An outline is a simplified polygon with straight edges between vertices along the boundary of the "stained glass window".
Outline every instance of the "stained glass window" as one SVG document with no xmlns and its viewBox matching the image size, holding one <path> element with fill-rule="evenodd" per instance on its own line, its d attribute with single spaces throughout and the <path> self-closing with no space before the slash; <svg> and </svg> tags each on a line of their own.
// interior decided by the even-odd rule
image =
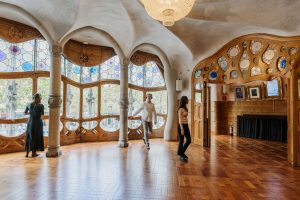
<svg viewBox="0 0 300 200">
<path fill-rule="evenodd" d="M 82 114 L 83 118 L 88 118 L 97 117 L 98 111 L 97 113 L 98 107 L 98 87 L 94 87 L 90 88 L 87 88 L 83 89 L 83 109 Z"/>
<path fill-rule="evenodd" d="M 32 101 L 32 79 L 30 78 L 24 78 L 22 79 L 0 79 L 0 91 L 2 95 L 0 97 L 0 118 L 3 119 L 14 119 L 23 118 L 25 117 L 24 112 L 26 105 Z"/>
<path fill-rule="evenodd" d="M 160 87 L 165 85 L 164 80 L 158 67 L 155 62 L 151 61 L 144 65 L 145 69 L 145 82 L 144 87 Z"/>
<path fill-rule="evenodd" d="M 165 90 L 161 91 L 149 92 L 151 93 L 153 97 L 152 101 L 155 105 L 156 112 L 160 114 L 167 114 L 167 91 Z"/>
<path fill-rule="evenodd" d="M 99 66 L 96 66 L 92 67 L 82 67 L 82 78 L 81 82 L 83 83 L 87 83 L 94 82 L 98 80 L 99 72 Z"/>
<path fill-rule="evenodd" d="M 100 125 L 100 127 L 105 131 L 110 132 L 117 131 L 119 128 L 119 120 L 118 120 L 114 118 L 108 118 L 101 120 Z"/>
<path fill-rule="evenodd" d="M 73 131 L 74 131 L 79 127 L 79 123 L 77 122 L 66 122 L 66 126 L 68 130 Z"/>
<path fill-rule="evenodd" d="M 104 115 L 116 115 L 120 113 L 119 103 L 120 95 L 120 86 L 115 84 L 106 84 L 101 86 L 101 114 Z"/>
<path fill-rule="evenodd" d="M 143 87 L 144 85 L 144 66 L 139 66 L 132 64 L 130 64 L 129 67 L 129 74 L 128 72 L 129 78 L 128 77 L 129 83 L 139 86 Z"/>
<path fill-rule="evenodd" d="M 36 40 L 37 44 L 37 63 L 36 70 L 41 71 L 49 71 L 50 69 L 51 64 L 50 51 L 49 46 L 47 42 L 48 41 L 42 40 Z"/>
<path fill-rule="evenodd" d="M 10 43 L 0 39 L 0 72 L 14 72 L 33 71 L 34 69 L 34 45 L 35 41 L 33 40 L 21 43 L 15 44 Z"/>
<path fill-rule="evenodd" d="M 88 122 L 83 122 L 82 125 L 82 127 L 88 130 L 90 130 L 96 128 L 96 127 L 98 124 L 98 122 L 96 121 L 86 121 Z"/>
<path fill-rule="evenodd" d="M 65 59 L 65 68 L 66 72 L 65 72 L 66 77 L 67 77 L 72 80 L 78 82 L 80 82 L 81 71 L 81 67 L 77 65 L 72 63 L 69 61 Z"/>
<path fill-rule="evenodd" d="M 68 84 L 67 87 L 67 96 L 66 111 L 66 116 L 70 118 L 75 118 L 75 119 L 79 118 L 80 100 L 80 89 L 71 85 Z"/>
<path fill-rule="evenodd" d="M 143 102 L 143 92 L 138 90 L 133 89 L 129 89 L 128 94 L 129 106 L 128 111 L 128 115 L 131 116 L 133 112 L 139 108 Z"/>
<path fill-rule="evenodd" d="M 119 80 L 120 78 L 120 64 L 119 57 L 117 56 L 115 56 L 113 57 L 101 64 L 100 69 L 100 79 L 114 79 Z"/>
<path fill-rule="evenodd" d="M 13 137 L 18 136 L 26 132 L 27 123 L 26 125 L 26 123 L 22 123 L 20 124 L 0 124 L 0 135 L 2 135 L 8 137 Z"/>
</svg>

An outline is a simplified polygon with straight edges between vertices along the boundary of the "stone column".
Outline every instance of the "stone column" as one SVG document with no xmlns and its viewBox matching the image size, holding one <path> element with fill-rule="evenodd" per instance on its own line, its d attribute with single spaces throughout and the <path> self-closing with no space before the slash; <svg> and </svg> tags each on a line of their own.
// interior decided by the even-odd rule
<svg viewBox="0 0 300 200">
<path fill-rule="evenodd" d="M 177 138 L 177 105 L 178 99 L 177 101 L 176 84 L 176 78 L 177 76 L 176 71 L 168 67 L 164 67 L 164 76 L 166 84 L 168 101 L 168 107 L 167 118 L 165 127 L 164 132 L 164 140 L 176 140 Z"/>
<path fill-rule="evenodd" d="M 120 122 L 119 138 L 119 142 L 118 146 L 121 147 L 128 147 L 128 133 L 127 135 L 128 129 L 128 103 L 129 105 L 128 98 L 128 71 L 129 59 L 125 58 L 125 59 L 120 60 L 121 69 L 120 70 L 120 115 L 120 119 L 119 124 Z"/>
<path fill-rule="evenodd" d="M 50 81 L 50 93 L 48 101 L 49 105 L 49 130 L 48 145 L 48 149 L 46 155 L 48 157 L 56 157 L 60 155 L 61 155 L 61 151 L 59 150 L 60 144 L 60 132 L 59 128 L 60 120 L 60 109 L 62 101 L 61 96 L 61 61 L 62 47 L 53 45 L 50 49 L 52 58 L 51 58 Z"/>
</svg>

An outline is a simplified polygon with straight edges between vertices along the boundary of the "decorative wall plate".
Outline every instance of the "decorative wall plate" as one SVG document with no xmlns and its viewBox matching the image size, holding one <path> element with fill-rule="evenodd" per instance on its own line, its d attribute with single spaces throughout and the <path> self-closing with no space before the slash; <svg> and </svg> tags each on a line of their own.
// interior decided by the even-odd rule
<svg viewBox="0 0 300 200">
<path fill-rule="evenodd" d="M 257 66 L 253 67 L 252 66 L 250 76 L 256 76 L 262 74 L 262 70 L 261 67 Z"/>
<path fill-rule="evenodd" d="M 298 51 L 298 48 L 297 47 L 293 47 L 289 49 L 289 54 L 292 55 L 296 55 Z"/>
<path fill-rule="evenodd" d="M 247 70 L 250 65 L 250 62 L 249 57 L 245 49 L 243 53 L 243 54 L 240 60 L 240 67 L 242 72 Z"/>
<path fill-rule="evenodd" d="M 256 53 L 260 52 L 263 46 L 261 42 L 260 41 L 256 41 L 252 40 L 251 43 L 250 49 L 252 53 L 252 54 L 256 54 Z"/>
<path fill-rule="evenodd" d="M 285 57 L 280 57 L 278 60 L 277 67 L 279 71 L 281 71 L 285 70 L 287 66 L 287 62 Z"/>
<path fill-rule="evenodd" d="M 276 50 L 269 48 L 264 52 L 263 57 L 263 62 L 267 63 L 265 64 L 270 64 L 271 62 L 275 56 L 276 52 Z"/>
<path fill-rule="evenodd" d="M 227 52 L 229 57 L 232 58 L 236 57 L 239 53 L 240 51 L 239 46 L 237 45 L 232 47 L 227 51 L 229 52 Z"/>
<path fill-rule="evenodd" d="M 202 70 L 201 69 L 197 69 L 195 72 L 195 78 L 200 78 L 202 74 Z"/>
<path fill-rule="evenodd" d="M 216 80 L 218 75 L 218 72 L 214 70 L 212 71 L 210 71 L 209 74 L 209 80 Z"/>
<path fill-rule="evenodd" d="M 294 61 L 296 60 L 292 59 L 289 61 L 290 65 L 292 65 L 296 62 Z"/>
<path fill-rule="evenodd" d="M 218 63 L 221 68 L 224 72 L 226 72 L 228 68 L 228 63 L 225 57 L 223 56 L 218 59 Z"/>
<path fill-rule="evenodd" d="M 238 74 L 237 70 L 232 70 L 230 73 L 230 77 L 231 79 L 235 79 L 238 78 Z"/>
</svg>

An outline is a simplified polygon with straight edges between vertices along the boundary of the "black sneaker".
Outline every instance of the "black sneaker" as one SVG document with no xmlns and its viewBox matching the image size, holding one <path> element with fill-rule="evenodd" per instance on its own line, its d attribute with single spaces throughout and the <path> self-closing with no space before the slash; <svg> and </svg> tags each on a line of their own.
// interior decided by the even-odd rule
<svg viewBox="0 0 300 200">
<path fill-rule="evenodd" d="M 149 144 L 145 145 L 147 146 L 147 150 L 150 150 L 150 145 Z"/>
<path fill-rule="evenodd" d="M 187 162 L 187 159 L 182 156 L 180 156 L 179 160 L 183 162 Z"/>
</svg>

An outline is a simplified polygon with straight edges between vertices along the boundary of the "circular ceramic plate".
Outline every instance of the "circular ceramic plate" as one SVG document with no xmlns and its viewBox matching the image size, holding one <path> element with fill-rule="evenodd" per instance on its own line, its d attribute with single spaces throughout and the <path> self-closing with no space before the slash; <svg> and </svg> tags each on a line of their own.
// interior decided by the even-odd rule
<svg viewBox="0 0 300 200">
<path fill-rule="evenodd" d="M 285 57 L 281 57 L 278 59 L 277 68 L 278 66 L 278 70 L 282 71 L 286 69 L 287 65 L 287 61 Z"/>
<path fill-rule="evenodd" d="M 195 71 L 195 78 L 200 78 L 202 74 L 202 70 L 200 69 L 199 69 Z"/>
<path fill-rule="evenodd" d="M 218 72 L 214 70 L 212 71 L 210 71 L 209 74 L 209 79 L 212 80 L 216 80 L 218 75 Z"/>
<path fill-rule="evenodd" d="M 255 54 L 260 51 L 262 47 L 262 43 L 258 41 L 252 41 L 251 44 L 250 48 L 253 54 Z"/>
<path fill-rule="evenodd" d="M 250 65 L 250 61 L 247 59 L 245 59 L 241 61 L 240 64 L 240 68 L 243 69 L 247 69 Z"/>
<path fill-rule="evenodd" d="M 289 54 L 292 55 L 296 55 L 296 54 L 298 50 L 298 49 L 299 48 L 293 47 L 289 49 Z"/>
<path fill-rule="evenodd" d="M 237 46 L 231 47 L 228 51 L 228 56 L 231 58 L 236 57 L 239 53 L 239 49 L 238 44 Z"/>
<path fill-rule="evenodd" d="M 264 54 L 264 58 L 267 60 L 272 60 L 273 59 L 275 55 L 275 51 L 271 49 L 268 49 Z"/>
<path fill-rule="evenodd" d="M 238 76 L 238 72 L 236 70 L 232 70 L 230 73 L 231 80 L 232 79 L 236 79 Z"/>
</svg>

